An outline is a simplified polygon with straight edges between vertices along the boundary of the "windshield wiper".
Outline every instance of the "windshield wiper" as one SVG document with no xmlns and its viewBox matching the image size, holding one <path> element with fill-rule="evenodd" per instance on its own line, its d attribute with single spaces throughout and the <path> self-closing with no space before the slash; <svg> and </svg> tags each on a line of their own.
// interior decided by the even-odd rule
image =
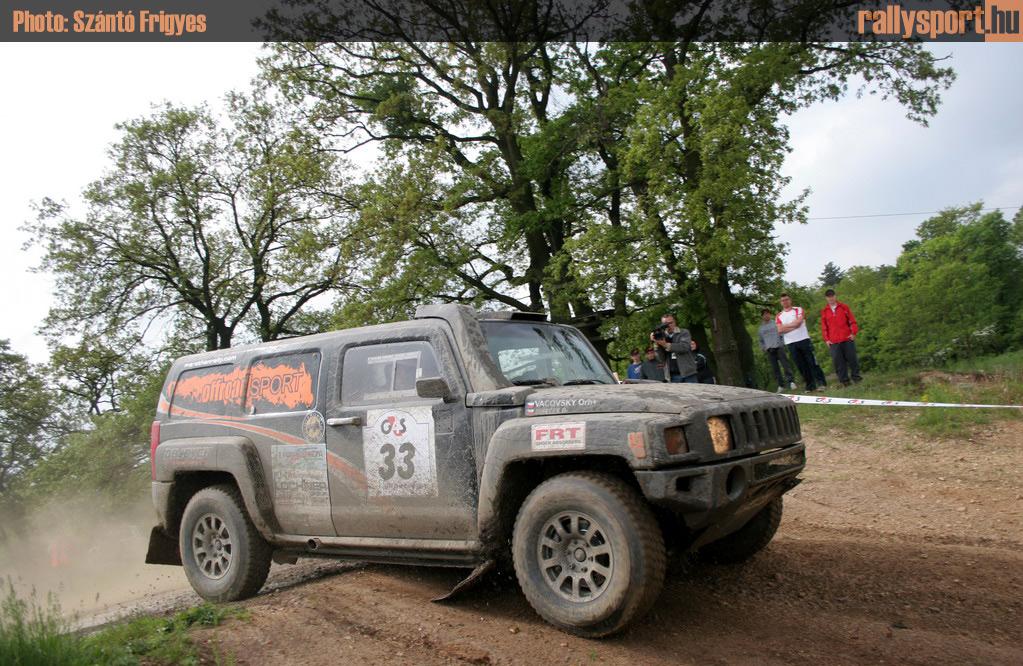
<svg viewBox="0 0 1023 666">
<path fill-rule="evenodd" d="M 555 377 L 550 377 L 543 379 L 522 379 L 512 380 L 512 384 L 519 386 L 537 386 L 541 385 L 556 386 L 562 385 Z"/>
<path fill-rule="evenodd" d="M 590 384 L 606 384 L 607 382 L 597 379 L 575 379 L 573 380 L 569 380 L 562 383 L 563 386 L 579 385 Z"/>
</svg>

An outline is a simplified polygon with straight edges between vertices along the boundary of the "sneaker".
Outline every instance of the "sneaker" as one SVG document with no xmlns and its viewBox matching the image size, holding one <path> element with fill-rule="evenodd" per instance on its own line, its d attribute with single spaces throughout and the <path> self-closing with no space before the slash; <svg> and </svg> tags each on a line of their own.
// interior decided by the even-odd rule
<svg viewBox="0 0 1023 666">
<path fill-rule="evenodd" d="M 782 386 L 778 386 L 777 389 L 776 393 L 782 393 L 784 392 L 784 388 Z"/>
<path fill-rule="evenodd" d="M 793 390 L 797 389 L 798 388 L 796 383 L 794 381 L 790 381 L 789 384 L 789 388 Z"/>
</svg>

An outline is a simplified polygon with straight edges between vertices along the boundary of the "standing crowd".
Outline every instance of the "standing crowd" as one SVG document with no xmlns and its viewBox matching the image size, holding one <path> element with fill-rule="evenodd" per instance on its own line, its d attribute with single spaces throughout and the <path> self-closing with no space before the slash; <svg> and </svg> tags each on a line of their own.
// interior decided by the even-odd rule
<svg viewBox="0 0 1023 666">
<path fill-rule="evenodd" d="M 825 375 L 815 356 L 803 308 L 794 305 L 788 293 L 780 296 L 781 311 L 776 314 L 766 308 L 762 310 L 758 336 L 759 345 L 769 360 L 779 392 L 797 388 L 793 364 L 804 381 L 806 391 L 816 391 L 826 386 Z M 662 316 L 661 325 L 650 334 L 650 344 L 643 353 L 638 347 L 633 349 L 627 371 L 627 378 L 679 383 L 717 383 L 706 359 L 688 330 L 679 327 L 673 313 Z M 822 336 L 828 347 L 837 376 L 843 387 L 861 381 L 855 341 L 859 329 L 855 317 L 847 304 L 838 301 L 834 289 L 825 291 L 826 303 L 820 314 Z"/>
<path fill-rule="evenodd" d="M 793 305 L 791 297 L 787 294 L 781 294 L 780 301 L 782 310 L 775 315 L 768 308 L 761 311 L 762 322 L 758 334 L 760 347 L 768 357 L 780 393 L 786 388 L 795 389 L 794 373 L 786 353 L 786 348 L 803 379 L 807 391 L 815 391 L 827 385 L 824 374 L 815 357 L 813 346 L 806 324 L 804 308 Z M 839 302 L 833 289 L 828 289 L 825 293 L 826 304 L 820 314 L 822 336 L 828 347 L 837 376 L 843 387 L 861 380 L 855 343 L 858 327 L 855 317 L 847 304 Z"/>
</svg>

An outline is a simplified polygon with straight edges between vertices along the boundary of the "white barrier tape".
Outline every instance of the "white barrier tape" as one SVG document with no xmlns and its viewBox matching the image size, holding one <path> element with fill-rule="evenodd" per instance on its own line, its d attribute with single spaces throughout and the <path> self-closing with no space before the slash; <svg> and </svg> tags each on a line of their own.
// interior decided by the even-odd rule
<svg viewBox="0 0 1023 666">
<path fill-rule="evenodd" d="M 1023 409 L 1022 405 L 1001 405 L 977 404 L 920 402 L 832 397 L 807 395 L 781 394 L 794 402 L 802 404 L 822 404 L 868 406 L 907 407 L 937 407 L 960 408 L 1009 409 Z"/>
</svg>

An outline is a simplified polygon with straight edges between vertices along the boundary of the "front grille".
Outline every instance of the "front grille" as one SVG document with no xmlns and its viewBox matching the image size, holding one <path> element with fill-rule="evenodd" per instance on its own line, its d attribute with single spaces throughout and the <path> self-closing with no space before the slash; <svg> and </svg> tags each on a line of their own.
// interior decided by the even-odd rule
<svg viewBox="0 0 1023 666">
<path fill-rule="evenodd" d="M 744 411 L 733 415 L 733 431 L 738 437 L 737 448 L 744 447 L 763 448 L 764 446 L 779 445 L 795 442 L 800 438 L 799 422 L 794 404 L 785 406 L 769 407 Z"/>
</svg>

